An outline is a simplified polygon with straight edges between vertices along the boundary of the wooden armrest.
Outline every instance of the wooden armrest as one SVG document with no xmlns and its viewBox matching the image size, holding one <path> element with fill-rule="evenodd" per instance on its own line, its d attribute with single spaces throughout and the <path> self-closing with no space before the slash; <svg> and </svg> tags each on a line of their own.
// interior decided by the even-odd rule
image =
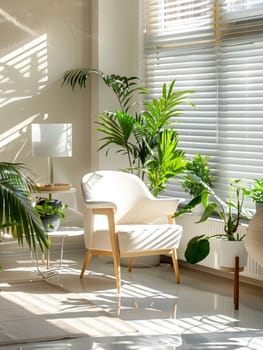
<svg viewBox="0 0 263 350">
<path fill-rule="evenodd" d="M 92 208 L 91 211 L 92 211 L 92 215 L 103 215 L 107 217 L 110 233 L 111 232 L 115 233 L 115 209 L 113 208 Z"/>
<path fill-rule="evenodd" d="M 108 217 L 112 217 L 113 216 L 114 218 L 115 208 L 94 208 L 94 207 L 90 210 L 92 210 L 92 214 L 95 215 L 104 215 Z"/>
<path fill-rule="evenodd" d="M 85 203 L 86 207 L 91 208 L 89 209 L 102 208 L 111 208 L 115 209 L 117 208 L 116 206 L 113 202 L 105 201 L 98 201 L 90 200 L 86 200 Z"/>
</svg>

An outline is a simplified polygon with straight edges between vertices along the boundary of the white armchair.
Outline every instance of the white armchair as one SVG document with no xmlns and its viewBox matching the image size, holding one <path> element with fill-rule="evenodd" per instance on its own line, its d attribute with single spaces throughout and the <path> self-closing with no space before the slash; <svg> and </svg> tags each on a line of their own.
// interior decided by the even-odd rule
<svg viewBox="0 0 263 350">
<path fill-rule="evenodd" d="M 176 210 L 181 199 L 171 198 L 155 198 L 140 178 L 134 175 L 124 172 L 107 170 L 90 173 L 83 176 L 82 181 L 82 191 L 85 203 L 84 226 L 88 248 L 80 276 L 82 278 L 92 256 L 97 255 L 112 256 L 113 260 L 116 279 L 117 289 L 119 292 L 121 287 L 120 264 L 120 258 L 125 257 L 130 258 L 129 271 L 131 271 L 135 257 L 165 254 L 171 254 L 177 283 L 180 283 L 180 278 L 176 250 L 178 248 L 182 233 L 182 226 L 176 225 L 172 216 Z M 166 217 L 166 223 L 157 222 L 157 220 Z"/>
</svg>

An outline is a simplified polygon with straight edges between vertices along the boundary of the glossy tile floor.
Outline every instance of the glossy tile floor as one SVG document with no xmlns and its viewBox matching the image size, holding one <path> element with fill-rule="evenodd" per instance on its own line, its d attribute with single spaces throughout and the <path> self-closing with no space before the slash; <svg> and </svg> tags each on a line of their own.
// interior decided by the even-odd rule
<svg viewBox="0 0 263 350">
<path fill-rule="evenodd" d="M 83 280 L 79 279 L 80 268 L 84 254 L 83 250 L 73 251 L 67 250 L 61 268 L 56 268 L 58 262 L 53 261 L 55 269 L 55 274 L 47 280 L 72 292 L 79 292 L 84 291 L 89 293 L 89 300 L 111 314 L 128 322 L 137 328 L 138 332 L 126 335 L 107 337 L 84 337 L 76 339 L 1 347 L 0 350 L 9 350 L 13 349 L 26 350 L 39 349 L 43 350 L 52 349 L 58 350 L 111 349 L 129 350 L 140 349 L 158 349 L 162 350 L 183 349 L 248 349 L 259 350 L 263 349 L 263 288 L 240 284 L 240 301 L 239 310 L 234 310 L 233 301 L 233 281 L 187 268 L 181 268 L 181 285 L 176 285 L 172 267 L 168 264 L 162 264 L 156 267 L 145 267 L 135 268 L 129 274 L 126 267 L 122 267 L 122 292 L 120 296 L 116 295 L 115 282 L 113 275 L 113 265 L 104 261 L 97 257 L 93 258 Z M 9 256 L 1 256 L 1 263 L 5 270 L 0 273 L 0 281 L 32 280 L 40 277 L 36 269 L 32 267 L 30 259 L 26 254 Z M 53 252 L 53 256 L 59 256 L 59 252 Z M 40 269 L 46 275 L 45 269 Z"/>
</svg>

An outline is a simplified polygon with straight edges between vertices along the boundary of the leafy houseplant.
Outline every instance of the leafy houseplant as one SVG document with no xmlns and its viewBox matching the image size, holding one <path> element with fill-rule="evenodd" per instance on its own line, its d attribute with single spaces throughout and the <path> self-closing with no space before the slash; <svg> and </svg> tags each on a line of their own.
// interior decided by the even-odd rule
<svg viewBox="0 0 263 350">
<path fill-rule="evenodd" d="M 197 223 L 205 222 L 211 215 L 216 214 L 223 221 L 224 233 L 219 233 L 211 236 L 203 235 L 195 236 L 188 242 L 185 253 L 186 261 L 192 264 L 198 263 L 208 256 L 210 249 L 210 239 L 219 238 L 230 241 L 241 241 L 245 236 L 238 233 L 241 218 L 249 218 L 247 211 L 243 208 L 243 204 L 246 193 L 246 188 L 242 186 L 239 179 L 234 180 L 230 179 L 229 188 L 229 197 L 226 202 L 216 195 L 212 188 L 206 184 L 206 183 L 199 179 L 204 188 L 200 194 L 192 200 L 196 203 L 202 203 L 205 209 L 203 214 Z M 175 217 L 180 215 L 181 211 L 175 214 Z M 209 201 L 210 197 L 212 197 L 214 201 Z M 189 205 L 191 208 L 191 201 Z M 197 177 L 195 181 L 198 181 Z M 234 194 L 236 198 L 234 199 Z"/>
<path fill-rule="evenodd" d="M 173 92 L 175 82 L 172 82 L 168 89 L 165 83 L 162 90 L 162 96 L 158 99 L 146 102 L 145 109 L 135 117 L 125 112 L 119 111 L 112 113 L 106 112 L 99 115 L 98 130 L 105 135 L 100 140 L 102 143 L 99 150 L 107 148 L 107 154 L 113 145 L 118 145 L 118 152 L 127 155 L 129 162 L 129 172 L 136 172 L 143 180 L 146 173 L 148 176 L 150 189 L 156 197 L 163 189 L 168 179 L 180 173 L 184 170 L 186 163 L 183 150 L 177 150 L 178 140 L 178 135 L 176 130 L 170 128 L 171 118 L 178 116 L 181 112 L 176 107 L 178 104 L 183 103 L 186 92 Z"/>
<path fill-rule="evenodd" d="M 47 232 L 51 231 L 58 230 L 60 223 L 65 217 L 65 211 L 64 211 L 68 206 L 67 204 L 63 204 L 61 200 L 53 199 L 42 198 L 37 201 L 37 202 L 35 206 L 36 211 L 38 212 L 45 228 Z"/>
<path fill-rule="evenodd" d="M 186 163 L 183 151 L 177 149 L 178 139 L 178 135 L 171 125 L 176 117 L 180 116 L 183 112 L 178 106 L 185 103 L 192 105 L 186 98 L 188 94 L 194 92 L 190 90 L 186 91 L 174 91 L 175 80 L 168 86 L 163 83 L 162 93 L 159 98 L 148 99 L 141 110 L 131 114 L 131 106 L 134 109 L 140 105 L 136 100 L 140 94 L 147 95 L 148 91 L 143 87 L 139 85 L 140 80 L 136 77 L 122 77 L 118 75 L 106 75 L 102 72 L 83 68 L 66 72 L 64 76 L 63 84 L 67 83 L 71 85 L 73 89 L 77 85 L 84 87 L 90 74 L 94 73 L 99 75 L 103 80 L 114 92 L 118 100 L 120 109 L 113 112 L 105 112 L 98 115 L 98 130 L 104 135 L 100 138 L 101 144 L 99 150 L 106 149 L 106 155 L 109 153 L 110 149 L 118 147 L 116 152 L 128 157 L 129 168 L 125 170 L 134 173 L 144 179 L 146 174 L 150 183 L 150 188 L 156 197 L 165 188 L 167 180 L 171 177 L 180 173 L 184 170 Z"/>
<path fill-rule="evenodd" d="M 30 250 L 35 250 L 38 244 L 42 251 L 50 246 L 50 242 L 37 212 L 33 206 L 30 197 L 30 193 L 37 190 L 37 186 L 30 177 L 26 174 L 27 170 L 23 164 L 17 163 L 0 162 L 0 231 L 11 233 L 17 240 L 20 245 L 23 245 L 24 239 L 28 245 Z"/>
<path fill-rule="evenodd" d="M 256 204 L 256 209 L 257 209 L 262 206 L 263 202 L 263 179 L 255 179 L 252 187 L 250 188 L 248 188 L 247 196 L 251 198 Z"/>
<path fill-rule="evenodd" d="M 196 181 L 193 177 L 189 176 L 189 174 L 194 174 L 209 186 L 213 188 L 214 177 L 211 175 L 209 163 L 209 156 L 204 156 L 200 154 L 196 154 L 193 159 L 192 159 L 187 163 L 186 168 L 186 175 L 183 176 L 183 179 L 182 186 L 186 192 L 190 194 L 193 198 L 197 196 L 201 193 L 204 188 L 204 187 L 200 181 Z"/>
<path fill-rule="evenodd" d="M 177 149 L 178 139 L 176 130 L 170 129 L 164 129 L 159 135 L 157 139 L 157 143 L 154 149 L 152 150 L 151 155 L 145 163 L 144 168 L 149 180 L 150 185 L 150 189 L 153 195 L 157 197 L 159 193 L 165 189 L 168 179 L 176 175 L 181 173 L 187 164 L 184 153 L 182 150 Z"/>
</svg>

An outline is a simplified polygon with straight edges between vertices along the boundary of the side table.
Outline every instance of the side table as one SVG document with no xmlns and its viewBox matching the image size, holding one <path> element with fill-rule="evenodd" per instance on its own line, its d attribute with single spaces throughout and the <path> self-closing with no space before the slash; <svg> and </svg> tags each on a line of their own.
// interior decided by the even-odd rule
<svg viewBox="0 0 263 350">
<path fill-rule="evenodd" d="M 54 231 L 48 232 L 48 236 L 52 238 L 53 237 L 57 237 L 61 238 L 61 242 L 60 259 L 60 264 L 59 266 L 61 267 L 63 260 L 64 246 L 64 242 L 67 237 L 74 237 L 82 235 L 84 235 L 84 230 L 82 227 L 68 226 L 60 226 L 60 228 L 56 231 Z M 50 252 L 50 250 L 48 250 L 47 257 L 47 268 L 49 268 Z"/>
<path fill-rule="evenodd" d="M 77 192 L 76 188 L 72 187 L 71 185 L 61 184 L 54 184 L 52 187 L 51 185 L 37 184 L 38 190 L 39 188 L 39 193 L 34 192 L 34 200 L 36 200 L 44 194 L 48 196 L 49 199 L 53 199 L 52 198 L 54 194 L 59 199 L 63 199 L 63 203 L 65 199 L 61 198 L 61 194 L 62 196 L 63 197 L 67 196 L 65 197 L 71 196 L 73 201 L 72 205 L 69 206 L 75 209 L 76 207 L 77 209 L 76 192 Z"/>
</svg>

